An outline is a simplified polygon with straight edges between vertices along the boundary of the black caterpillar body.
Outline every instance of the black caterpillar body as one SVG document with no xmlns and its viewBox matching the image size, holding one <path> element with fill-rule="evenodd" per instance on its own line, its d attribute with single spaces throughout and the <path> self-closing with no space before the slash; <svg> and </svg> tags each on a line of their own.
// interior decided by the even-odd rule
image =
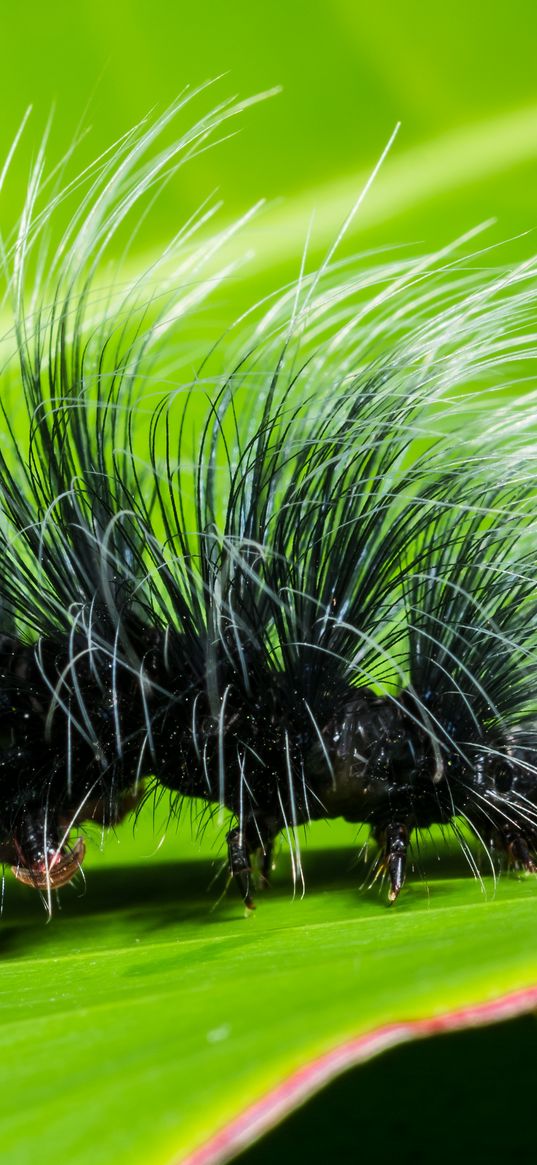
<svg viewBox="0 0 537 1165">
<path fill-rule="evenodd" d="M 116 822 L 135 800 L 144 780 L 231 810 L 236 823 L 228 834 L 229 868 L 250 908 L 256 876 L 268 881 L 274 837 L 287 830 L 296 878 L 301 876 L 297 827 L 314 819 L 339 816 L 371 827 L 394 901 L 404 883 L 407 848 L 413 831 L 466 822 L 486 848 L 500 847 L 512 863 L 533 871 L 537 852 L 537 541 L 531 518 L 534 483 L 531 393 L 528 388 L 536 278 L 534 262 L 507 271 L 472 261 L 467 239 L 428 258 L 338 265 L 331 260 L 236 327 L 184 375 L 185 315 L 218 283 L 213 257 L 232 232 L 191 244 L 196 227 L 188 223 L 159 264 L 99 297 L 96 280 L 103 253 L 131 210 L 238 105 L 214 111 L 172 146 L 151 156 L 151 147 L 178 108 L 130 136 L 84 176 L 83 196 L 48 267 L 42 258 L 57 200 L 37 209 L 43 160 L 40 155 L 19 229 L 1 250 L 16 339 L 4 370 L 0 587 L 0 851 L 20 879 L 48 893 L 73 878 L 83 858 L 83 842 L 69 846 L 69 832 L 80 821 Z M 527 396 L 502 405 L 506 385 L 512 393 L 523 379 Z M 16 428 L 22 385 L 27 420 Z"/>
</svg>

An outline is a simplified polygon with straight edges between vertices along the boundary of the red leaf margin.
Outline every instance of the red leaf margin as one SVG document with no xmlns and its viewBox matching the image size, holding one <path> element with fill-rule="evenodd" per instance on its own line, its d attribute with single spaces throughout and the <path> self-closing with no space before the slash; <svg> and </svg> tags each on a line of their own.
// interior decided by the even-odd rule
<svg viewBox="0 0 537 1165">
<path fill-rule="evenodd" d="M 259 1099 L 251 1104 L 197 1148 L 182 1157 L 175 1159 L 174 1165 L 222 1165 L 243 1150 L 321 1088 L 348 1068 L 357 1065 L 390 1048 L 411 1040 L 507 1020 L 537 1008 L 537 985 L 482 1002 L 422 1019 L 386 1024 L 343 1042 L 296 1070 Z"/>
</svg>

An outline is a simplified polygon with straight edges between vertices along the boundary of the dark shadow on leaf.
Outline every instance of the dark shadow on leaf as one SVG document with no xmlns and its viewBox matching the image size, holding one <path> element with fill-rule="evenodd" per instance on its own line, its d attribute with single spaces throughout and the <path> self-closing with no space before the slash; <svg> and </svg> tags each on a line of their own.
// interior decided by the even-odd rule
<svg viewBox="0 0 537 1165">
<path fill-rule="evenodd" d="M 223 860 L 219 857 L 213 861 L 203 860 L 169 862 L 157 861 L 134 865 L 88 869 L 85 889 L 81 880 L 63 890 L 49 926 L 45 926 L 46 914 L 37 894 L 9 879 L 6 884 L 5 920 L 0 926 L 0 958 L 9 959 L 35 950 L 40 953 L 53 944 L 56 928 L 69 928 L 73 943 L 84 945 L 84 929 L 91 917 L 93 932 L 96 925 L 108 930 L 120 915 L 123 929 L 142 937 L 182 923 L 193 924 L 198 930 L 219 928 L 244 919 L 244 909 L 228 879 Z M 422 846 L 410 856 L 407 885 L 396 907 L 389 908 L 386 901 L 387 887 L 378 880 L 372 883 L 375 856 L 372 848 L 368 857 L 351 847 L 303 850 L 302 855 L 307 894 L 341 894 L 349 911 L 363 899 L 389 909 L 412 909 L 427 896 L 438 902 L 450 892 L 449 879 L 472 876 L 461 850 L 439 845 Z M 292 896 L 291 868 L 288 852 L 281 851 L 270 889 L 257 894 L 258 909 L 262 912 L 267 902 L 289 901 Z"/>
</svg>

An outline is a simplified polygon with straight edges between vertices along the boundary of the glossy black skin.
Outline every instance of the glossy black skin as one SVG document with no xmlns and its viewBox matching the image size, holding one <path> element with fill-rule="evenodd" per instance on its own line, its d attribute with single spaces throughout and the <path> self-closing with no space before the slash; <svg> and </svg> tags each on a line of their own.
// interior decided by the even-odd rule
<svg viewBox="0 0 537 1165">
<path fill-rule="evenodd" d="M 500 845 L 513 862 L 532 870 L 537 834 L 519 810 L 522 798 L 537 806 L 537 778 L 518 762 L 532 756 L 534 734 L 531 725 L 499 740 L 476 735 L 471 752 L 473 765 L 449 739 L 456 739 L 457 724 L 446 723 L 444 745 L 439 747 L 428 728 L 423 709 L 408 692 L 391 701 L 363 688 L 322 692 L 316 710 L 316 727 L 304 713 L 302 701 L 286 690 L 284 677 L 269 674 L 254 700 L 228 681 L 224 707 L 219 716 L 212 714 L 204 680 L 194 674 L 173 691 L 173 656 L 161 633 L 132 627 L 144 664 L 145 686 L 142 700 L 139 676 L 124 668 L 112 679 L 112 663 L 77 662 L 76 685 L 58 684 L 70 657 L 64 640 L 41 641 L 38 658 L 36 648 L 3 636 L 0 645 L 0 856 L 31 868 L 57 850 L 67 825 L 96 817 L 107 825 L 119 819 L 122 800 L 144 776 L 153 775 L 169 790 L 225 805 L 236 815 L 237 825 L 228 835 L 229 864 L 246 905 L 253 906 L 254 866 L 258 865 L 262 880 L 269 878 L 273 840 L 284 826 L 340 816 L 352 822 L 367 823 L 381 847 L 380 863 L 388 875 L 392 901 L 404 883 L 407 845 L 413 830 L 449 822 L 456 812 L 465 814 L 485 842 Z M 61 702 L 51 715 L 52 692 L 57 686 Z M 241 782 L 241 758 L 246 767 L 246 784 Z M 148 718 L 152 733 L 152 753 L 147 740 Z M 460 738 L 468 741 L 466 724 Z"/>
</svg>

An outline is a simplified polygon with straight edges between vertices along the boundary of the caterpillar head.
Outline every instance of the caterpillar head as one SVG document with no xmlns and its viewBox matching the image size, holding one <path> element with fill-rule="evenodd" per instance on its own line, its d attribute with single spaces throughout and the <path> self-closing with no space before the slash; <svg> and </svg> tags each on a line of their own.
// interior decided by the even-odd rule
<svg viewBox="0 0 537 1165">
<path fill-rule="evenodd" d="M 57 889 L 69 883 L 79 871 L 85 856 L 85 845 L 83 839 L 79 836 L 72 849 L 66 846 L 40 853 L 33 858 L 28 859 L 25 855 L 21 855 L 21 859 L 11 867 L 15 877 L 23 884 L 44 892 Z"/>
</svg>

